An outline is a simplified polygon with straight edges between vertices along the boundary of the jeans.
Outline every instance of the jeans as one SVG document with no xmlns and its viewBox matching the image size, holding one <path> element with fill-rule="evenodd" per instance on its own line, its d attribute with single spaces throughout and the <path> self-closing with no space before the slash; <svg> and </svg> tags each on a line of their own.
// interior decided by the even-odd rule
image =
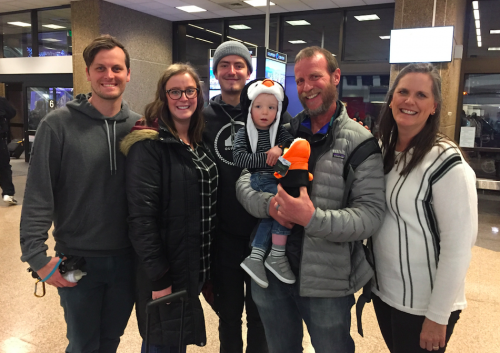
<svg viewBox="0 0 500 353">
<path fill-rule="evenodd" d="M 252 282 L 252 294 L 259 311 L 265 330 L 270 352 L 275 353 L 302 353 L 303 329 L 302 319 L 304 320 L 311 338 L 311 342 L 316 353 L 330 353 L 334 352 L 345 353 L 354 353 L 354 342 L 350 335 L 351 316 L 350 311 L 355 302 L 354 295 L 335 298 L 323 298 L 301 297 L 299 293 L 299 286 L 298 282 L 292 285 L 284 283 L 269 273 L 268 275 L 269 287 L 265 289 Z"/>
<path fill-rule="evenodd" d="M 217 236 L 217 248 L 216 265 L 214 269 L 214 279 L 215 309 L 219 317 L 219 336 L 221 353 L 243 353 L 242 328 L 242 314 L 245 307 L 247 323 L 247 344 L 246 353 L 265 353 L 269 352 L 263 325 L 256 306 L 254 302 L 250 288 L 251 278 L 239 265 L 250 252 L 249 239 L 240 239 L 220 232 Z"/>
<path fill-rule="evenodd" d="M 13 196 L 15 192 L 14 186 L 12 180 L 12 171 L 10 163 L 10 154 L 8 150 L 7 143 L 7 139 L 2 137 L 2 134 L 0 134 L 0 186 L 2 189 L 2 196 L 6 195 Z"/>
<path fill-rule="evenodd" d="M 264 250 L 268 249 L 272 234 L 289 235 L 291 231 L 277 222 L 272 218 L 266 218 L 261 220 L 252 243 L 252 247 L 257 247 Z M 255 191 L 268 192 L 273 194 L 277 194 L 277 189 L 278 179 L 275 178 L 273 174 L 261 173 L 252 173 L 250 179 L 251 186 Z"/>
<path fill-rule="evenodd" d="M 421 316 L 409 314 L 396 309 L 383 302 L 378 296 L 372 293 L 373 304 L 381 332 L 388 348 L 391 353 L 423 353 L 428 351 L 420 347 L 420 335 L 425 316 Z M 461 310 L 451 312 L 446 330 L 446 343 L 447 344 L 453 332 L 454 328 L 460 316 Z M 446 349 L 446 344 L 444 348 L 432 351 L 438 353 L 444 353 Z"/>
<path fill-rule="evenodd" d="M 69 343 L 66 353 L 88 353 L 93 352 L 105 353 L 116 352 L 118 345 L 126 327 L 134 304 L 133 281 L 134 262 L 132 253 L 127 255 L 103 257 L 86 257 L 86 264 L 83 270 L 88 273 L 78 283 L 75 287 L 58 288 L 61 306 L 64 310 L 64 314 L 67 325 L 67 336 Z"/>
</svg>

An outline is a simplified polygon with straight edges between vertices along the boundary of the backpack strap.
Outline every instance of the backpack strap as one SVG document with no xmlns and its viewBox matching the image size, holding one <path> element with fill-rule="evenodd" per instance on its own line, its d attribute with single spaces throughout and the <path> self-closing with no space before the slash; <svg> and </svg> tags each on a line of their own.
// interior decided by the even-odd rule
<svg viewBox="0 0 500 353">
<path fill-rule="evenodd" d="M 369 157 L 374 154 L 382 152 L 376 139 L 374 137 L 364 141 L 353 150 L 344 164 L 343 176 L 345 183 L 345 185 L 341 208 L 347 207 L 349 197 L 355 178 L 354 174 L 356 169 L 360 165 Z M 362 312 L 365 304 L 371 302 L 371 281 L 368 281 L 363 288 L 362 294 L 360 295 L 356 304 L 356 313 L 358 332 L 363 338 L 362 317 Z M 373 259 L 371 249 L 371 237 L 368 240 L 368 246 L 362 246 L 365 252 L 365 256 L 371 267 L 374 268 Z"/>
</svg>

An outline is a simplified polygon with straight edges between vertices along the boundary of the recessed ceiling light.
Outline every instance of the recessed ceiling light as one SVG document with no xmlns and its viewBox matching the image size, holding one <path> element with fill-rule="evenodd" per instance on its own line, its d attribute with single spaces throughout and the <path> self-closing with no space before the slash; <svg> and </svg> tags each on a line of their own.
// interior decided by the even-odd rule
<svg viewBox="0 0 500 353">
<path fill-rule="evenodd" d="M 375 14 L 370 14 L 372 15 L 353 16 L 359 21 L 364 21 L 377 20 L 381 19 Z"/>
<path fill-rule="evenodd" d="M 500 51 L 500 47 L 489 47 L 488 50 L 491 51 Z"/>
<path fill-rule="evenodd" d="M 476 35 L 479 36 L 481 35 L 481 33 L 480 29 L 476 29 Z"/>
<path fill-rule="evenodd" d="M 490 34 L 500 34 L 500 30 L 490 30 Z"/>
<path fill-rule="evenodd" d="M 241 30 L 250 29 L 252 28 L 248 26 L 243 24 L 238 24 L 240 25 L 229 25 L 229 27 L 236 30 Z"/>
<path fill-rule="evenodd" d="M 190 13 L 200 12 L 204 12 L 208 10 L 206 10 L 197 6 L 192 5 L 190 6 L 186 6 L 176 7 L 177 9 Z"/>
<path fill-rule="evenodd" d="M 479 36 L 481 35 L 477 36 L 477 40 L 478 42 L 482 42 L 481 36 Z"/>
<path fill-rule="evenodd" d="M 472 3 L 474 11 L 475 10 L 479 9 L 478 8 L 478 1 L 473 1 Z"/>
<path fill-rule="evenodd" d="M 291 21 L 285 21 L 289 24 L 293 26 L 299 26 L 306 25 L 310 25 L 310 23 L 305 20 L 293 20 Z"/>
<path fill-rule="evenodd" d="M 31 24 L 23 22 L 16 21 L 14 22 L 7 22 L 8 24 L 16 26 L 25 27 L 31 27 Z"/>
<path fill-rule="evenodd" d="M 294 44 L 302 44 L 306 43 L 305 41 L 301 40 L 290 40 L 289 43 Z"/>
<path fill-rule="evenodd" d="M 482 47 L 482 42 L 478 42 L 477 45 L 478 47 Z"/>
<path fill-rule="evenodd" d="M 473 10 L 475 20 L 479 20 L 480 19 L 479 16 L 479 10 Z"/>
<path fill-rule="evenodd" d="M 42 27 L 44 27 L 54 29 L 65 29 L 66 27 L 58 25 L 53 24 L 49 24 L 47 25 L 42 25 Z"/>
<path fill-rule="evenodd" d="M 50 42 L 59 42 L 62 40 L 51 38 L 42 38 L 41 41 Z"/>
<path fill-rule="evenodd" d="M 388 36 L 379 36 L 379 38 L 384 40 L 389 39 L 390 39 L 390 35 L 386 35 Z"/>
<path fill-rule="evenodd" d="M 268 6 L 267 5 L 267 0 L 245 0 L 244 2 L 254 7 Z M 272 2 L 270 2 L 270 6 L 274 6 L 275 4 Z"/>
<path fill-rule="evenodd" d="M 475 21 L 476 29 L 480 29 L 480 20 L 477 20 Z"/>
</svg>

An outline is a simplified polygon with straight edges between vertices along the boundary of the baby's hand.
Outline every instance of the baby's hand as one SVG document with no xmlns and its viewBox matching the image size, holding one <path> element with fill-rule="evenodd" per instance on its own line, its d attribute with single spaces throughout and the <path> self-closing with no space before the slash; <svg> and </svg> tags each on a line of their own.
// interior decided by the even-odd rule
<svg viewBox="0 0 500 353">
<path fill-rule="evenodd" d="M 276 146 L 266 152 L 267 156 L 267 158 L 266 163 L 270 166 L 274 166 L 276 163 L 278 159 L 282 154 L 282 150 L 280 147 Z"/>
</svg>

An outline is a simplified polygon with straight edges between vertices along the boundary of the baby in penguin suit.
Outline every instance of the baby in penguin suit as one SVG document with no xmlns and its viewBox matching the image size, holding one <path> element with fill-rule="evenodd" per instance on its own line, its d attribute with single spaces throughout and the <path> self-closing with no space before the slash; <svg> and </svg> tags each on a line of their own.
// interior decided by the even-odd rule
<svg viewBox="0 0 500 353">
<path fill-rule="evenodd" d="M 281 84 L 269 79 L 259 79 L 249 82 L 244 88 L 240 97 L 240 103 L 243 114 L 247 116 L 246 127 L 239 130 L 236 135 L 233 147 L 233 158 L 235 165 L 241 168 L 246 168 L 251 172 L 250 183 L 254 190 L 276 194 L 277 190 L 278 179 L 273 175 L 274 171 L 273 167 L 281 156 L 285 147 L 289 146 L 294 139 L 280 122 L 288 104 L 288 99 Z M 260 287 L 267 288 L 269 284 L 267 279 L 265 266 L 279 279 L 285 283 L 293 284 L 296 280 L 285 255 L 285 249 L 287 237 L 290 233 L 290 229 L 284 227 L 271 218 L 261 220 L 252 245 L 252 252 L 240 265 Z M 273 243 L 269 257 L 264 260 L 271 238 Z"/>
</svg>

